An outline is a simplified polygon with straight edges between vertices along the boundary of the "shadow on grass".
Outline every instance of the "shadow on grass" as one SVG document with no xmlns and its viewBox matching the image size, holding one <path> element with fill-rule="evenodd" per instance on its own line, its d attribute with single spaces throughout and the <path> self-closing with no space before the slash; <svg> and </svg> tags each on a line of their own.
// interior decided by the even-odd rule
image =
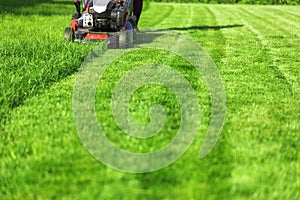
<svg viewBox="0 0 300 200">
<path fill-rule="evenodd" d="M 149 44 L 156 40 L 158 38 L 162 36 L 166 35 L 166 33 L 159 33 L 158 31 L 154 31 L 150 32 L 148 31 L 144 31 L 138 34 L 137 35 L 135 40 L 135 44 L 138 45 Z"/>
<path fill-rule="evenodd" d="M 175 27 L 160 29 L 155 30 L 155 32 L 170 31 L 182 31 L 199 30 L 217 30 L 231 28 L 235 28 L 242 27 L 245 25 L 239 24 L 236 24 L 232 25 L 227 25 L 211 26 L 198 26 L 182 27 Z"/>
<path fill-rule="evenodd" d="M 174 27 L 161 29 L 157 29 L 145 30 L 138 34 L 135 42 L 137 45 L 148 44 L 153 42 L 157 38 L 167 34 L 167 32 L 178 31 L 185 31 L 198 30 L 202 31 L 213 30 L 217 30 L 231 28 L 235 28 L 242 27 L 245 25 L 239 24 L 233 24 L 235 25 L 230 25 L 210 26 L 201 26 L 181 27 Z"/>
</svg>

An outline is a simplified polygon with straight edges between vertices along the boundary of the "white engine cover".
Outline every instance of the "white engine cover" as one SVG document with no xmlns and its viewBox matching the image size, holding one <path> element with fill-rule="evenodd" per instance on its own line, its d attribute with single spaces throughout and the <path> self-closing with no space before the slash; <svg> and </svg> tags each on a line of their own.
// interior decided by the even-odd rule
<svg viewBox="0 0 300 200">
<path fill-rule="evenodd" d="M 104 12 L 106 10 L 108 3 L 112 0 L 93 0 L 93 7 L 95 12 L 100 13 Z"/>
</svg>

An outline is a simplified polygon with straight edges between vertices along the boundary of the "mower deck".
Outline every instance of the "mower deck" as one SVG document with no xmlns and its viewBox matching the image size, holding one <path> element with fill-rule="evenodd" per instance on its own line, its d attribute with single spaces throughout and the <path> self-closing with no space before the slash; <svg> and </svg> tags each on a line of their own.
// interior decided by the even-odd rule
<svg viewBox="0 0 300 200">
<path fill-rule="evenodd" d="M 83 42 L 89 42 L 106 41 L 109 48 L 127 48 L 132 46 L 137 31 L 135 22 L 136 18 L 133 14 L 132 4 L 132 0 L 119 0 L 115 1 L 111 0 L 91 0 L 92 3 L 85 6 L 84 13 L 80 16 L 77 12 L 77 15 L 74 14 L 70 26 L 65 29 L 64 39 L 68 41 Z"/>
</svg>

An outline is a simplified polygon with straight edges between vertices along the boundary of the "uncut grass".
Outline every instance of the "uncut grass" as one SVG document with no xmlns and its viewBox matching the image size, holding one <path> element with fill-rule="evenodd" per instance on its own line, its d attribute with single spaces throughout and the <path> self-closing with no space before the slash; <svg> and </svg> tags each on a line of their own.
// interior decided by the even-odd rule
<svg viewBox="0 0 300 200">
<path fill-rule="evenodd" d="M 4 10 L 9 10 L 21 7 L 28 6 L 33 6 L 40 3 L 44 3 L 46 2 L 48 3 L 53 1 L 51 0 L 21 0 L 23 1 L 13 0 L 8 1 L 4 0 L 0 0 L 0 5 L 3 6 L 1 7 L 6 9 Z"/>
<path fill-rule="evenodd" d="M 56 82 L 69 75 L 76 72 L 85 56 L 89 54 L 90 50 L 92 49 L 92 45 L 83 45 L 68 43 L 64 42 L 63 37 L 64 28 L 68 26 L 71 14 L 73 9 L 71 2 L 69 6 L 65 6 L 61 8 L 48 4 L 37 5 L 33 7 L 17 7 L 15 11 L 11 12 L 1 13 L 1 25 L 5 27 L 5 31 L 1 31 L 0 52 L 0 73 L 1 77 L 0 100 L 0 121 L 2 125 L 12 109 L 22 104 L 26 98 L 33 96 L 42 90 L 49 87 L 52 83 Z M 52 15 L 47 16 L 41 15 L 45 10 Z M 23 10 L 29 11 L 24 16 Z M 39 8 L 43 8 L 41 11 Z"/>
</svg>

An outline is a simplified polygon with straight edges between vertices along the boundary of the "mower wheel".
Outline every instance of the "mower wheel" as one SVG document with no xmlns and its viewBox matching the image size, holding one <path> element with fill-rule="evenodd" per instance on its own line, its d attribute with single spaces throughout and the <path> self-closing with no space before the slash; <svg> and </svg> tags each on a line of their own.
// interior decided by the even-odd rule
<svg viewBox="0 0 300 200">
<path fill-rule="evenodd" d="M 132 48 L 133 44 L 133 30 L 134 32 L 133 26 L 129 20 L 126 26 L 126 30 L 121 32 L 120 31 L 119 40 L 119 48 L 124 49 L 128 48 Z"/>
<path fill-rule="evenodd" d="M 127 29 L 126 44 L 127 48 L 132 48 L 134 43 L 135 37 L 135 33 L 134 33 L 135 31 L 133 22 L 129 21 L 128 20 Z"/>
<path fill-rule="evenodd" d="M 138 30 L 138 29 L 134 20 L 132 19 L 130 19 L 129 22 L 131 23 L 133 30 L 133 43 L 136 39 L 136 37 Z"/>
<path fill-rule="evenodd" d="M 75 38 L 74 32 L 72 28 L 68 27 L 65 29 L 64 36 L 64 40 L 67 41 L 73 42 Z"/>
<path fill-rule="evenodd" d="M 115 34 L 117 35 L 114 35 L 109 37 L 109 41 L 108 48 L 111 49 L 118 49 L 119 47 L 119 39 L 120 39 L 119 35 Z"/>
<path fill-rule="evenodd" d="M 134 39 L 135 36 L 134 33 L 135 30 L 133 24 L 132 26 L 132 22 L 128 21 L 128 22 L 126 26 L 126 30 L 124 31 L 120 31 L 119 33 L 109 37 L 109 43 L 108 48 L 113 49 L 122 49 L 131 48 L 133 47 Z"/>
</svg>

